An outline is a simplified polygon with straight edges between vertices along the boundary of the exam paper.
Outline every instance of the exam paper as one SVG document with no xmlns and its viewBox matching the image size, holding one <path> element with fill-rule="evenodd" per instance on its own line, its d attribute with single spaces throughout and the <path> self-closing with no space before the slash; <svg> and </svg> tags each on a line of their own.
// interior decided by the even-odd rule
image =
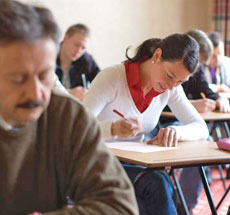
<svg viewBox="0 0 230 215">
<path fill-rule="evenodd" d="M 151 152 L 161 151 L 170 150 L 176 149 L 176 147 L 164 147 L 156 145 L 147 145 L 146 143 L 142 142 L 110 142 L 105 144 L 108 146 L 106 147 L 110 148 L 123 150 L 136 152 L 140 152 L 144 153 Z"/>
</svg>

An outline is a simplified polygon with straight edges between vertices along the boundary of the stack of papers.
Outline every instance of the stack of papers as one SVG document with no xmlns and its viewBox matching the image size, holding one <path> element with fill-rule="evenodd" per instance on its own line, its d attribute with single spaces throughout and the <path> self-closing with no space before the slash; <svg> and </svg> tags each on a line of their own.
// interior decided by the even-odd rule
<svg viewBox="0 0 230 215">
<path fill-rule="evenodd" d="M 148 145 L 144 142 L 108 142 L 110 143 L 106 143 L 107 147 L 109 148 L 123 150 L 136 152 L 140 152 L 144 153 L 151 152 L 162 151 L 176 149 L 176 147 L 164 147 L 156 145 Z"/>
</svg>

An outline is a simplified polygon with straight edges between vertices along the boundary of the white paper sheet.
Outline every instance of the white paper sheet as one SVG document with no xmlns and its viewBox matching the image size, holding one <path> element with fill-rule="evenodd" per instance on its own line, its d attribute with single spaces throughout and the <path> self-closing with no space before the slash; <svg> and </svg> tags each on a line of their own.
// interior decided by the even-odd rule
<svg viewBox="0 0 230 215">
<path fill-rule="evenodd" d="M 108 146 L 106 147 L 110 148 L 124 150 L 137 152 L 141 152 L 143 153 L 159 151 L 172 150 L 177 148 L 175 147 L 163 147 L 155 145 L 147 145 L 146 143 L 142 142 L 110 142 L 105 144 Z"/>
</svg>

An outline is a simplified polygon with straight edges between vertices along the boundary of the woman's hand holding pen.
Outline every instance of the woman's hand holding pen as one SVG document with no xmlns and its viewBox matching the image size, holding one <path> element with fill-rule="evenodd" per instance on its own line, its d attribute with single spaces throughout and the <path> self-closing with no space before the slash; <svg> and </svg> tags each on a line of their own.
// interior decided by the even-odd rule
<svg viewBox="0 0 230 215">
<path fill-rule="evenodd" d="M 113 136 L 117 136 L 119 138 L 126 138 L 137 135 L 137 134 L 141 129 L 141 125 L 137 119 L 131 119 L 129 120 L 123 119 L 116 121 L 112 123 L 111 131 L 112 135 Z"/>
<path fill-rule="evenodd" d="M 147 144 L 158 145 L 165 147 L 176 147 L 178 142 L 178 137 L 177 133 L 175 129 L 170 127 L 166 127 L 168 128 L 161 128 L 159 131 L 157 136 L 152 139 L 148 141 L 147 140 Z"/>
</svg>

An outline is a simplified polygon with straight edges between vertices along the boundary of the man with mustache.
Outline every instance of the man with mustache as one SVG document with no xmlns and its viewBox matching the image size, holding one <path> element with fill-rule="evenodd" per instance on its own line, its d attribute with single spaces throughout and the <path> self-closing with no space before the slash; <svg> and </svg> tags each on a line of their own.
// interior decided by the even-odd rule
<svg viewBox="0 0 230 215">
<path fill-rule="evenodd" d="M 10 0 L 0 0 L 0 119 L 0 206 L 2 215 L 35 214 L 59 215 L 74 214 L 81 215 L 85 214 L 116 215 L 137 215 L 137 207 L 134 192 L 131 184 L 116 158 L 107 150 L 106 146 L 102 143 L 100 129 L 94 117 L 87 112 L 84 107 L 73 98 L 52 92 L 54 84 L 55 63 L 58 50 L 59 36 L 59 29 L 48 9 L 28 5 Z M 71 207 L 67 206 L 71 202 Z"/>
</svg>

